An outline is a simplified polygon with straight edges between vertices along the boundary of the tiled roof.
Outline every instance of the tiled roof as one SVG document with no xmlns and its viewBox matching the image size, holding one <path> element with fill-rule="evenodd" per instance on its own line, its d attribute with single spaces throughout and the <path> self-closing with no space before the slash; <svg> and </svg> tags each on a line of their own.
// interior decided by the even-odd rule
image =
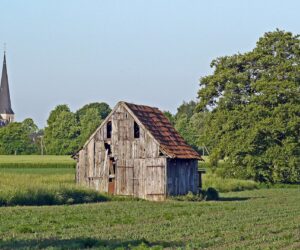
<svg viewBox="0 0 300 250">
<path fill-rule="evenodd" d="M 189 146 L 174 128 L 170 122 L 162 112 L 157 108 L 141 105 L 126 103 L 125 104 L 134 114 L 138 119 L 152 135 L 159 143 L 162 151 L 172 158 L 187 159 L 195 159 L 202 160 L 201 156 L 190 146 Z"/>
</svg>

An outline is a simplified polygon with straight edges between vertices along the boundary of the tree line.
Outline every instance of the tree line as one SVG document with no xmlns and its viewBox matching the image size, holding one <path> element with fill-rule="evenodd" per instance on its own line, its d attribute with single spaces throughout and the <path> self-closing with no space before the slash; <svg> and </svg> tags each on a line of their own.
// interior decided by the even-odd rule
<svg viewBox="0 0 300 250">
<path fill-rule="evenodd" d="M 47 126 L 41 130 L 35 125 L 33 120 L 29 118 L 24 120 L 23 122 L 17 122 L 11 123 L 0 129 L 0 154 L 41 154 L 41 153 L 53 155 L 69 155 L 75 152 L 81 147 L 91 134 L 101 123 L 110 112 L 111 110 L 108 104 L 103 102 L 99 103 L 91 103 L 84 106 L 75 112 L 72 112 L 67 104 L 59 105 L 52 110 L 47 120 Z"/>
<path fill-rule="evenodd" d="M 201 153 L 209 152 L 210 163 L 215 170 L 222 167 L 224 176 L 247 179 L 251 179 L 262 182 L 300 182 L 300 43 L 299 36 L 285 31 L 278 30 L 264 34 L 257 42 L 253 51 L 215 58 L 211 63 L 213 74 L 201 78 L 197 101 L 184 102 L 178 108 L 176 114 L 172 114 L 168 111 L 164 112 L 170 121 L 189 144 Z M 58 105 L 49 115 L 46 128 L 40 131 L 31 119 L 27 119 L 20 123 L 12 123 L 0 129 L 0 154 L 32 154 L 41 152 L 41 138 L 44 139 L 46 154 L 71 154 L 80 148 L 92 133 L 102 122 L 112 109 L 105 103 L 91 103 L 72 113 L 67 105 Z M 220 166 L 220 160 L 225 162 Z"/>
</svg>

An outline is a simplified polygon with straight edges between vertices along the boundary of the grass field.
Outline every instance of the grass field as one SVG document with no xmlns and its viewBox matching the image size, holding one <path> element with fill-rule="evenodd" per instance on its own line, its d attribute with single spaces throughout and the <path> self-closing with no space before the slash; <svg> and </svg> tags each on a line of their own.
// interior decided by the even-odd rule
<svg viewBox="0 0 300 250">
<path fill-rule="evenodd" d="M 67 167 L 74 168 L 75 166 L 75 161 L 69 156 L 65 156 L 45 155 L 0 155 L 0 168 L 18 168 L 16 167 L 25 168 L 69 168 Z"/>
<path fill-rule="evenodd" d="M 70 206 L 15 207 L 0 207 L 0 248 L 25 248 L 29 249 L 36 248 L 66 249 L 73 248 L 78 249 L 90 247 L 112 249 L 118 247 L 137 247 L 141 249 L 155 246 L 159 249 L 164 247 L 197 249 L 201 248 L 214 249 L 300 249 L 300 189 L 262 189 L 252 191 L 234 192 L 223 194 L 223 200 L 215 202 L 182 202 L 170 201 L 161 203 L 138 201 L 108 202 L 104 203 L 76 205 Z"/>
<path fill-rule="evenodd" d="M 178 248 L 187 249 L 300 249 L 300 187 L 293 188 L 259 189 L 248 191 L 221 193 L 221 200 L 212 202 L 193 202 L 169 200 L 161 203 L 135 200 L 112 198 L 75 185 L 74 176 L 74 168 L 67 167 L 45 168 L 47 161 L 43 158 L 45 166 L 41 167 L 19 167 L 0 168 L 0 249 L 80 249 L 84 248 L 105 249 L 160 249 L 165 248 L 174 249 Z M 238 184 L 244 189 L 250 183 L 232 179 L 222 180 L 210 173 L 204 179 L 204 185 L 218 186 L 225 191 L 230 190 Z M 18 204 L 29 205 L 37 204 L 43 205 L 50 201 L 51 206 L 14 206 Z M 7 157 L 8 164 L 14 164 L 12 158 Z M 76 203 L 95 202 L 99 203 L 94 203 L 70 205 Z M 53 204 L 70 204 L 68 205 L 55 205 Z M 48 158 L 55 160 L 52 156 Z"/>
<path fill-rule="evenodd" d="M 106 201 L 111 200 L 119 198 L 108 196 L 87 188 L 79 186 L 75 184 L 75 170 L 72 168 L 19 168 L 0 168 L 0 206 L 31 205 L 49 205 L 72 204 Z"/>
</svg>

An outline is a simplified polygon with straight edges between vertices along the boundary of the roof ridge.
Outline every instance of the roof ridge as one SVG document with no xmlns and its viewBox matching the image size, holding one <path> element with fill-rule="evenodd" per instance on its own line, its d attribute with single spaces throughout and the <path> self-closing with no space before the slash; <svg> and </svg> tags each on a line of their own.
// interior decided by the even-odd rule
<svg viewBox="0 0 300 250">
<path fill-rule="evenodd" d="M 132 105 L 143 107 L 146 107 L 154 109 L 158 109 L 159 111 L 159 108 L 158 107 L 154 107 L 152 106 L 139 104 L 126 102 L 127 101 L 121 101 L 118 103 L 123 103 L 127 104 Z"/>
</svg>

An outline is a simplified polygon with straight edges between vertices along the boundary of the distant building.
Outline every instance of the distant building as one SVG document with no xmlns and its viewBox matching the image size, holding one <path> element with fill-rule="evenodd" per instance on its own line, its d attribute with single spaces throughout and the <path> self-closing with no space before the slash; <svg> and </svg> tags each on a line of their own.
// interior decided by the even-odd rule
<svg viewBox="0 0 300 250">
<path fill-rule="evenodd" d="M 101 192 L 120 195 L 128 195 L 150 200 L 164 200 L 167 196 L 180 195 L 185 195 L 190 191 L 194 193 L 198 193 L 199 185 L 198 160 L 202 160 L 201 156 L 188 145 L 185 142 L 182 137 L 178 134 L 164 114 L 157 108 L 123 102 L 119 102 L 110 114 L 96 130 L 91 136 L 80 151 L 72 157 L 77 158 L 76 176 L 76 180 L 79 184 L 91 187 Z"/>
<path fill-rule="evenodd" d="M 2 72 L 0 91 L 0 127 L 4 126 L 14 121 L 15 117 L 14 113 L 11 107 L 11 103 L 10 96 L 8 79 L 6 61 L 6 56 L 4 51 L 3 67 Z"/>
</svg>

